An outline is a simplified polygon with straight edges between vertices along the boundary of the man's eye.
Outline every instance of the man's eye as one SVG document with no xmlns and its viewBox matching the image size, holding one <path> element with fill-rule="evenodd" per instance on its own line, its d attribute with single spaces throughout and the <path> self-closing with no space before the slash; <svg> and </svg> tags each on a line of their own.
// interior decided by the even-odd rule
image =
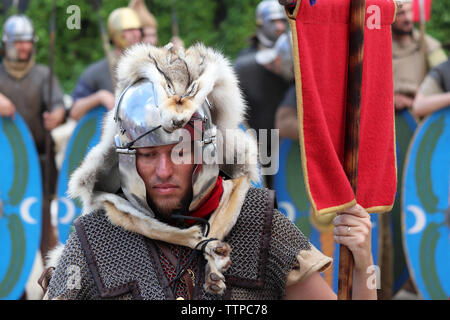
<svg viewBox="0 0 450 320">
<path fill-rule="evenodd" d="M 154 152 L 151 152 L 147 153 L 141 153 L 140 155 L 145 158 L 152 158 L 156 156 L 156 153 Z"/>
</svg>

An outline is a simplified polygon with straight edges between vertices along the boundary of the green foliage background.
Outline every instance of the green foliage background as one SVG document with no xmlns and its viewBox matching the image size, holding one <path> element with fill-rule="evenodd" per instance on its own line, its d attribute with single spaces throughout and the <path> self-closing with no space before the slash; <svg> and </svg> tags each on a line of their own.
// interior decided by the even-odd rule
<svg viewBox="0 0 450 320">
<path fill-rule="evenodd" d="M 432 7 L 432 13 L 430 22 L 427 23 L 427 33 L 433 36 L 439 40 L 444 44 L 448 46 L 450 45 L 450 0 L 434 0 Z M 448 53 L 448 47 L 447 50 Z"/>
<path fill-rule="evenodd" d="M 221 50 L 232 60 L 240 50 L 247 45 L 246 40 L 255 31 L 255 8 L 259 0 L 148 0 L 146 2 L 149 9 L 158 20 L 160 45 L 166 44 L 171 39 L 172 21 L 172 3 L 175 2 L 180 34 L 187 47 L 198 40 Z M 65 93 L 69 93 L 73 90 L 78 78 L 86 67 L 91 63 L 102 58 L 104 54 L 98 22 L 98 16 L 88 0 L 56 0 L 57 20 L 55 59 L 55 72 L 59 78 Z M 25 13 L 32 19 L 39 39 L 36 59 L 39 63 L 48 64 L 49 28 L 52 0 L 31 0 L 28 9 Z M 79 6 L 81 11 L 81 30 L 69 30 L 66 25 L 66 20 L 71 16 L 67 12 L 67 8 L 74 4 Z M 118 7 L 127 6 L 130 0 L 103 0 L 100 15 L 105 25 L 109 13 Z M 0 18 L 0 26 L 6 20 L 5 16 Z"/>
<path fill-rule="evenodd" d="M 208 45 L 219 49 L 233 60 L 239 51 L 247 45 L 246 41 L 253 33 L 255 29 L 255 7 L 261 0 L 146 0 L 147 6 L 157 19 L 159 24 L 159 36 L 161 45 L 166 44 L 171 37 L 172 11 L 173 3 L 175 3 L 181 38 L 185 41 L 186 47 L 197 41 L 201 41 Z M 80 74 L 91 63 L 104 57 L 98 22 L 98 16 L 88 0 L 56 0 L 57 12 L 57 21 L 55 57 L 55 71 L 60 80 L 65 93 L 70 93 L 73 89 Z M 49 25 L 52 0 L 31 0 L 26 14 L 33 20 L 39 40 L 37 50 L 37 61 L 44 64 L 48 64 L 49 32 Z M 450 0 L 434 0 L 433 5 L 432 21 L 427 25 L 427 32 L 444 43 L 450 43 Z M 65 23 L 70 16 L 66 9 L 73 4 L 79 6 L 81 11 L 81 30 L 69 30 Z M 100 15 L 105 24 L 109 13 L 116 8 L 128 5 L 129 0 L 103 0 Z M 5 21 L 6 16 L 1 16 L 0 25 Z"/>
</svg>

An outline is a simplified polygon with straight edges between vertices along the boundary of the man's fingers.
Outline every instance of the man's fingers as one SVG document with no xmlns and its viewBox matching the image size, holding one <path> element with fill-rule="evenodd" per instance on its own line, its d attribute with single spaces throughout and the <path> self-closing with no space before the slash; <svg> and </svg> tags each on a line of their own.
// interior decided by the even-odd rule
<svg viewBox="0 0 450 320">
<path fill-rule="evenodd" d="M 370 222 L 370 217 L 365 217 L 363 218 L 349 214 L 342 214 L 333 219 L 333 225 L 336 226 L 358 226 L 363 224 L 367 225 L 372 222 Z"/>
<path fill-rule="evenodd" d="M 339 226 L 334 228 L 333 232 L 334 236 L 345 237 L 359 236 L 361 235 L 367 238 L 370 234 L 370 228 L 364 225 L 360 225 L 362 226 L 353 226 L 355 227 L 347 226 Z"/>
<path fill-rule="evenodd" d="M 44 117 L 44 126 L 47 131 L 51 131 L 52 130 L 56 127 L 56 123 L 55 119 L 53 119 L 50 115 L 46 117 Z"/>
<path fill-rule="evenodd" d="M 338 226 L 334 228 L 333 232 L 335 236 L 340 236 L 345 237 L 354 236 L 356 232 L 357 234 L 358 232 L 358 227 L 342 226 Z"/>
<path fill-rule="evenodd" d="M 358 219 L 351 215 L 343 214 L 345 215 L 340 215 L 335 218 L 334 217 L 333 224 L 335 227 L 340 226 L 357 226 L 361 223 L 358 220 Z"/>
<path fill-rule="evenodd" d="M 344 214 L 348 214 L 360 217 L 362 218 L 369 217 L 369 215 L 367 211 L 361 206 L 358 204 L 355 205 L 338 213 L 338 215 Z"/>
<path fill-rule="evenodd" d="M 340 226 L 346 226 L 355 227 L 359 226 L 371 229 L 372 225 L 370 220 L 370 216 L 365 209 L 358 205 L 348 209 L 344 212 L 339 213 L 339 215 L 333 220 L 333 224 L 335 227 Z"/>
<path fill-rule="evenodd" d="M 353 252 L 360 240 L 359 241 L 359 237 L 355 236 L 340 236 L 334 235 L 334 240 L 337 244 L 346 246 L 347 248 Z"/>
</svg>

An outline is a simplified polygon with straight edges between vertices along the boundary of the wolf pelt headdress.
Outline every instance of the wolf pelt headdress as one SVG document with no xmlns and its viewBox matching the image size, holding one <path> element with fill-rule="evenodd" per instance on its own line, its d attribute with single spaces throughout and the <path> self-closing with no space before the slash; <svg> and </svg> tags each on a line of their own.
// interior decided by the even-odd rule
<svg viewBox="0 0 450 320">
<path fill-rule="evenodd" d="M 222 155 L 237 154 L 245 154 L 248 161 L 228 167 L 224 158 L 221 169 L 231 176 L 236 177 L 245 174 L 250 174 L 250 178 L 254 181 L 258 181 L 260 177 L 256 163 L 257 155 L 256 137 L 245 133 L 238 129 L 240 124 L 244 124 L 247 106 L 244 100 L 234 71 L 229 61 L 219 52 L 202 44 L 196 44 L 185 51 L 181 50 L 177 53 L 173 52 L 171 44 L 163 48 L 159 48 L 143 44 L 139 44 L 127 50 L 118 64 L 117 71 L 117 78 L 116 99 L 119 99 L 120 94 L 129 86 L 138 80 L 144 78 L 150 79 L 156 86 L 158 96 L 162 98 L 161 112 L 164 129 L 170 132 L 185 125 L 207 98 L 212 106 L 212 121 L 217 127 L 222 137 L 238 141 L 240 145 L 231 144 L 224 141 L 220 144 L 227 146 Z"/>
<path fill-rule="evenodd" d="M 225 158 L 219 168 L 232 178 L 224 188 L 228 195 L 222 197 L 221 203 L 210 219 L 211 229 L 208 237 L 219 239 L 214 241 L 209 241 L 203 249 L 207 263 L 205 289 L 211 293 L 223 293 L 225 288 L 223 273 L 230 266 L 229 253 L 231 249 L 223 240 L 235 224 L 251 181 L 258 181 L 260 176 L 257 161 L 257 148 L 256 137 L 238 128 L 244 121 L 246 106 L 239 87 L 237 78 L 229 61 L 220 53 L 201 44 L 194 45 L 185 51 L 174 52 L 170 45 L 160 49 L 147 44 L 139 44 L 127 49 L 117 65 L 117 85 L 115 93 L 117 101 L 124 90 L 141 79 L 148 79 L 153 83 L 159 96 L 162 125 L 165 130 L 170 132 L 185 125 L 196 111 L 207 99 L 211 107 L 212 121 L 225 139 L 234 139 L 235 143 L 229 144 L 224 141 L 217 141 L 219 148 L 224 148 L 223 157 L 232 152 L 235 157 L 244 154 L 245 163 L 235 164 L 225 164 Z M 69 182 L 69 195 L 73 198 L 80 198 L 83 203 L 83 215 L 98 209 L 105 209 L 111 222 L 131 231 L 140 233 L 150 238 L 193 248 L 198 248 L 199 243 L 209 239 L 205 238 L 200 227 L 195 225 L 187 229 L 181 229 L 164 223 L 132 206 L 125 198 L 114 193 L 120 188 L 118 165 L 118 158 L 114 143 L 118 128 L 114 118 L 115 110 L 111 110 L 104 118 L 101 142 L 88 153 L 80 167 L 74 172 Z"/>
</svg>

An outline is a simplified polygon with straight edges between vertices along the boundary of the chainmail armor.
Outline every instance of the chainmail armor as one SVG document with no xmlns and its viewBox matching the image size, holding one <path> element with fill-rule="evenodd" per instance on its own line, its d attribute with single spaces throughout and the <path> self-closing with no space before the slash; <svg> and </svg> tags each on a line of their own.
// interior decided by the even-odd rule
<svg viewBox="0 0 450 320">
<path fill-rule="evenodd" d="M 62 255 L 59 260 L 53 275 L 49 283 L 48 290 L 48 295 L 49 299 L 59 298 L 66 300 L 83 300 L 98 299 L 100 298 L 100 294 L 96 287 L 92 276 L 87 265 L 80 242 L 75 232 L 72 232 L 67 241 Z M 78 276 L 80 280 L 77 284 Z"/>
<path fill-rule="evenodd" d="M 138 234 L 129 232 L 110 223 L 104 212 L 100 210 L 78 218 L 75 225 L 77 232 L 72 233 L 67 243 L 49 286 L 49 298 L 76 299 L 144 299 L 158 300 L 175 298 L 167 286 L 168 282 L 163 270 L 168 267 L 164 260 L 161 267 L 160 255 L 150 240 Z M 195 298 L 210 300 L 211 299 L 283 299 L 287 274 L 296 264 L 296 258 L 300 250 L 310 250 L 310 243 L 298 229 L 286 217 L 273 207 L 273 193 L 267 189 L 250 188 L 247 195 L 237 222 L 225 240 L 232 247 L 231 256 L 231 268 L 225 273 L 227 289 L 223 296 L 207 294 L 203 289 L 205 260 L 201 259 L 201 267 L 197 266 Z M 71 274 L 65 271 L 71 264 L 80 267 L 81 289 L 73 289 L 69 282 Z"/>
<path fill-rule="evenodd" d="M 275 300 L 284 298 L 287 274 L 293 269 L 297 262 L 297 255 L 302 250 L 311 250 L 311 244 L 298 228 L 285 217 L 280 211 L 271 209 L 274 217 L 270 220 L 266 213 L 269 202 L 269 189 L 263 189 L 251 188 L 248 193 L 237 222 L 235 226 L 225 240 L 232 247 L 231 258 L 232 263 L 230 268 L 225 274 L 228 291 L 223 298 L 234 300 Z M 268 248 L 263 248 L 261 237 L 269 236 Z M 209 299 L 218 298 L 203 292 L 202 299 Z M 265 229 L 264 224 L 270 221 L 272 228 Z M 267 257 L 260 260 L 261 255 L 264 255 L 264 251 L 268 252 Z"/>
</svg>

